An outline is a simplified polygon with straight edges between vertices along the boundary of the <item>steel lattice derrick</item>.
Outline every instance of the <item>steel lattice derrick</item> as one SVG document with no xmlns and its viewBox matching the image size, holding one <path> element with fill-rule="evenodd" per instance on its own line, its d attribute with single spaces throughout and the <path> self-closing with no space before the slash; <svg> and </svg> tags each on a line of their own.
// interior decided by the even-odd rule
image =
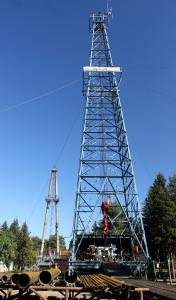
<svg viewBox="0 0 176 300">
<path fill-rule="evenodd" d="M 94 224 L 102 219 L 101 208 L 102 201 L 108 199 L 118 207 L 118 214 L 112 219 L 109 218 L 109 222 L 113 225 L 116 232 L 118 235 L 130 234 L 133 245 L 138 244 L 144 255 L 148 258 L 148 253 L 138 197 L 130 152 L 128 142 L 119 93 L 119 86 L 121 78 L 121 68 L 113 66 L 107 33 L 108 18 L 107 14 L 98 13 L 90 15 L 90 31 L 92 34 L 92 42 L 90 56 L 90 66 L 82 68 L 84 72 L 83 85 L 83 93 L 86 100 L 82 138 L 79 173 L 74 217 L 73 232 L 73 259 L 75 259 L 79 246 L 77 243 L 77 236 L 80 235 L 91 234 Z M 124 226 L 117 226 L 118 222 Z"/>
<path fill-rule="evenodd" d="M 46 199 L 46 207 L 44 221 L 42 238 L 41 251 L 40 253 L 42 258 L 44 251 L 44 245 L 46 236 L 46 232 L 48 220 L 48 215 L 50 207 L 52 203 L 55 205 L 55 226 L 56 244 L 56 251 L 58 256 L 60 252 L 59 232 L 58 210 L 58 204 L 59 200 L 58 191 L 58 186 L 57 169 L 53 168 L 51 171 L 50 181 L 49 186 L 48 196 Z"/>
</svg>

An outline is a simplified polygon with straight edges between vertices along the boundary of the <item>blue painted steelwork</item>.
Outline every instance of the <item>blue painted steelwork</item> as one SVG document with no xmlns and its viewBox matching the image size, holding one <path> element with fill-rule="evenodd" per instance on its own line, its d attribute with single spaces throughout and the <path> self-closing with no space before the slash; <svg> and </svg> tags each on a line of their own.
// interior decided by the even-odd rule
<svg viewBox="0 0 176 300">
<path fill-rule="evenodd" d="M 77 188 L 73 227 L 73 242 L 72 261 L 75 261 L 79 255 L 79 249 L 85 235 L 89 234 L 93 234 L 93 229 L 102 219 L 101 207 L 102 201 L 107 200 L 117 206 L 118 213 L 113 219 L 109 218 L 108 222 L 114 227 L 114 231 L 118 236 L 128 235 L 131 237 L 132 249 L 136 244 L 142 255 L 147 258 L 148 254 L 147 246 L 135 180 L 124 120 L 119 94 L 119 87 L 122 72 L 120 68 L 114 69 L 109 45 L 107 32 L 109 13 L 97 13 L 91 15 L 89 24 L 92 35 L 92 40 L 90 56 L 90 65 L 84 68 L 83 89 L 83 93 L 86 101 L 82 136 L 80 159 L 80 165 Z"/>
</svg>

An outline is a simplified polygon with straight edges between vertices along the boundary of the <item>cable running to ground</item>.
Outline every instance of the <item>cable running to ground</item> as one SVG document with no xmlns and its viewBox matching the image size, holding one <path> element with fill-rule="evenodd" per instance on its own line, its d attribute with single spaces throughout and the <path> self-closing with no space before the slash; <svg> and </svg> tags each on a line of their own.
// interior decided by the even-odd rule
<svg viewBox="0 0 176 300">
<path fill-rule="evenodd" d="M 72 81 L 64 85 L 49 91 L 40 95 L 24 101 L 18 103 L 5 108 L 0 110 L 0 114 L 1 113 L 7 112 L 20 107 L 27 104 L 37 101 L 43 98 L 53 94 L 66 88 L 73 85 L 79 81 L 81 80 L 75 80 L 73 81 Z"/>
<path fill-rule="evenodd" d="M 79 120 L 78 115 L 78 113 L 76 113 L 76 114 L 66 136 L 62 146 L 59 152 L 59 154 L 56 159 L 54 164 L 53 165 L 57 166 L 68 143 L 74 129 L 76 125 L 78 120 Z M 38 205 L 41 200 L 41 198 L 44 193 L 45 190 L 46 192 L 46 187 L 48 186 L 49 178 L 51 177 L 48 177 L 48 178 L 42 190 L 42 191 L 37 199 L 31 212 L 28 218 L 28 223 L 31 219 L 31 218 L 33 215 L 38 206 Z M 69 238 L 70 236 L 66 237 L 64 238 Z"/>
</svg>

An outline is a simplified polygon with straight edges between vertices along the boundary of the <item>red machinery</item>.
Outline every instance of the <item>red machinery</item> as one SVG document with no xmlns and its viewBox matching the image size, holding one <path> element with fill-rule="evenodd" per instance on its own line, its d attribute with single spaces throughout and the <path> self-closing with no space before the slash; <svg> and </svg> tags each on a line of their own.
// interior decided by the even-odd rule
<svg viewBox="0 0 176 300">
<path fill-rule="evenodd" d="M 107 200 L 105 201 L 102 202 L 101 210 L 102 208 L 103 218 L 103 223 L 104 227 L 103 230 L 103 234 L 106 236 L 108 233 L 108 215 L 109 203 Z"/>
</svg>

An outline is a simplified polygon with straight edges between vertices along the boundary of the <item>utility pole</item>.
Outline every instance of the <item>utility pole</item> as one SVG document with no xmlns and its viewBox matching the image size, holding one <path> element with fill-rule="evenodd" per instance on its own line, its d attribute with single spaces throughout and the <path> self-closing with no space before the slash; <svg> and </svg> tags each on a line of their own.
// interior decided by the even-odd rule
<svg viewBox="0 0 176 300">
<path fill-rule="evenodd" d="M 43 257 L 45 239 L 46 237 L 46 232 L 48 220 L 48 216 L 50 207 L 50 204 L 53 202 L 55 206 L 55 225 L 56 243 L 56 251 L 58 256 L 60 253 L 59 233 L 59 229 L 58 212 L 58 204 L 59 200 L 58 193 L 58 188 L 57 169 L 55 168 L 54 167 L 51 171 L 50 181 L 49 186 L 48 196 L 46 199 L 46 207 L 44 221 L 42 239 L 41 251 L 40 253 Z"/>
</svg>

